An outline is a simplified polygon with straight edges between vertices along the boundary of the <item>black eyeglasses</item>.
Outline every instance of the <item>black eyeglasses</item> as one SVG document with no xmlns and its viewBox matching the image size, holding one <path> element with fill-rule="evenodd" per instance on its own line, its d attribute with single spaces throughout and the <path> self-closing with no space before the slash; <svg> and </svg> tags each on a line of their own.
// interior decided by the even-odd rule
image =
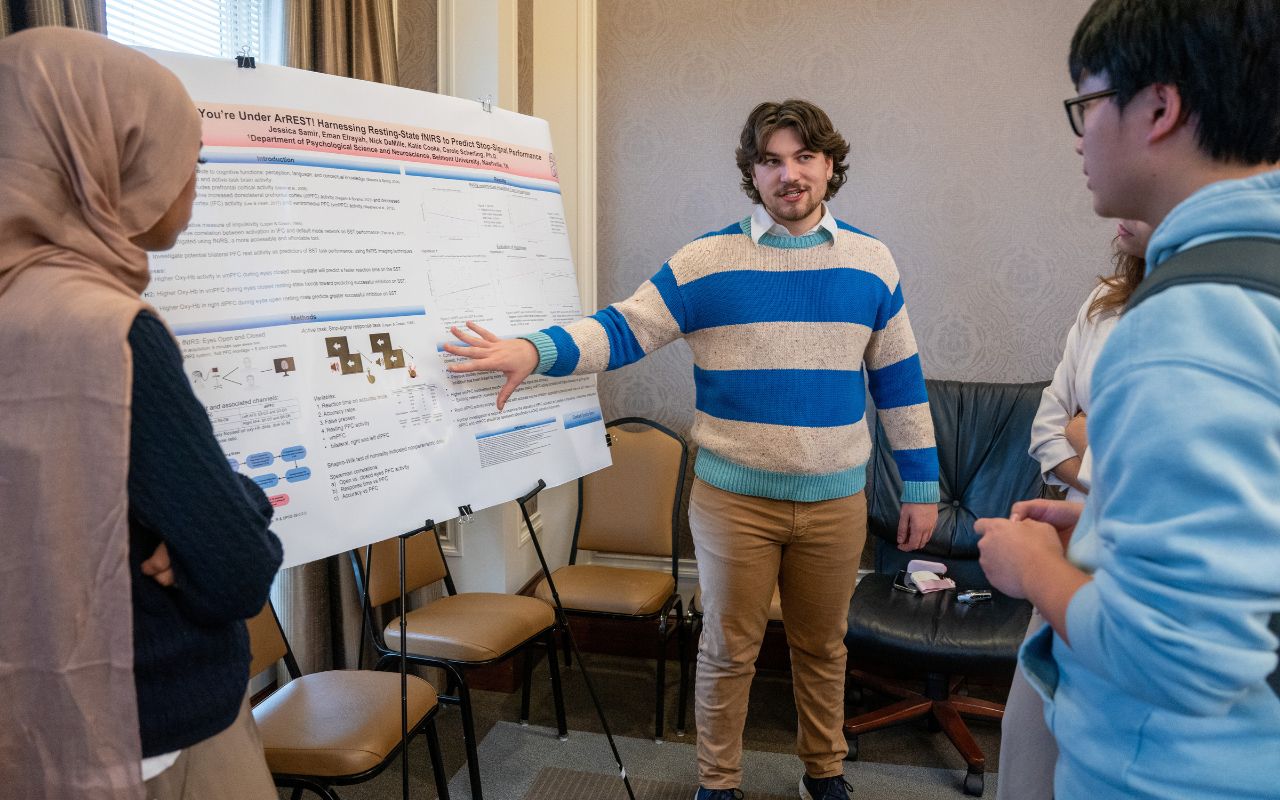
<svg viewBox="0 0 1280 800">
<path fill-rule="evenodd" d="M 1100 91 L 1079 95 L 1064 101 L 1064 106 L 1073 133 L 1078 137 L 1083 136 L 1085 112 L 1088 104 L 1092 101 L 1115 95 L 1119 92 L 1113 88 Z"/>
</svg>

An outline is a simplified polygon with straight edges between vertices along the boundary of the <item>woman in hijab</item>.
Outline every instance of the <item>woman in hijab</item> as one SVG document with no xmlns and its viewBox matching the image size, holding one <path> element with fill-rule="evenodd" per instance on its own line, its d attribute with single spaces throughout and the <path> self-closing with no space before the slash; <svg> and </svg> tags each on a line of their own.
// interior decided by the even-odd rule
<svg viewBox="0 0 1280 800">
<path fill-rule="evenodd" d="M 139 297 L 149 282 L 147 251 L 171 248 L 191 216 L 200 139 L 199 116 L 177 78 L 150 58 L 95 34 L 60 28 L 37 28 L 0 39 L 0 317 L 0 629 L 0 693 L 6 708 L 0 731 L 0 782 L 7 796 L 27 798 L 143 798 L 168 798 L 197 797 L 276 798 L 245 699 L 249 654 L 244 620 L 261 610 L 282 554 L 280 542 L 268 529 L 272 508 L 258 487 L 229 469 L 203 407 L 186 382 L 178 346 L 155 312 Z"/>
</svg>

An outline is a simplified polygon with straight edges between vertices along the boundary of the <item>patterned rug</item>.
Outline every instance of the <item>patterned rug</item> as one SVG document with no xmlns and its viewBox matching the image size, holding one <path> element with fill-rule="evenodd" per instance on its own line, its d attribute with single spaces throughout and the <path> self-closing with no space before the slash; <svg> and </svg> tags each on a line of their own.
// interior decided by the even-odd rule
<svg viewBox="0 0 1280 800">
<path fill-rule="evenodd" d="M 478 747 L 486 800 L 628 800 L 605 736 L 593 732 L 571 731 L 568 741 L 559 741 L 553 729 L 499 721 Z M 697 785 L 695 746 L 683 742 L 614 737 L 637 800 L 691 800 Z M 845 762 L 845 777 L 853 785 L 853 800 L 961 800 L 964 771 L 863 762 Z M 748 750 L 743 757 L 743 790 L 751 800 L 797 800 L 801 765 L 794 755 Z M 452 798 L 471 797 L 466 768 L 457 768 L 449 785 Z M 987 773 L 984 797 L 995 797 L 996 773 Z"/>
<path fill-rule="evenodd" d="M 557 767 L 547 767 L 540 770 L 532 786 L 522 800 L 628 800 L 624 785 L 618 775 L 605 775 Z M 639 778 L 631 779 L 631 785 L 637 800 L 690 800 L 692 792 L 689 784 Z M 766 795 L 753 792 L 750 800 L 795 800 L 793 795 Z"/>
</svg>

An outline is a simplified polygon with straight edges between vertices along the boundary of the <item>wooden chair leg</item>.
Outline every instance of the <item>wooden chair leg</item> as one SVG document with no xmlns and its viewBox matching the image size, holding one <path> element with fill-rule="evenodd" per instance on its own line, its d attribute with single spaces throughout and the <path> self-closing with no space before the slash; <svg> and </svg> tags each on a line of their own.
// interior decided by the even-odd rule
<svg viewBox="0 0 1280 800">
<path fill-rule="evenodd" d="M 1003 719 L 1005 705 L 996 702 L 960 695 L 956 695 L 950 698 L 951 703 L 959 713 L 980 718 L 999 721 Z"/>
<path fill-rule="evenodd" d="M 844 722 L 843 730 L 846 735 L 858 735 L 922 717 L 928 714 L 935 701 L 921 696 L 909 698 L 890 705 L 858 716 Z"/>
<path fill-rule="evenodd" d="M 985 767 L 985 757 L 959 713 L 950 701 L 939 701 L 934 703 L 932 713 L 939 723 L 942 730 L 961 754 L 971 770 L 983 771 Z"/>
<path fill-rule="evenodd" d="M 864 687 L 872 689 L 880 693 L 901 698 L 910 698 L 922 696 L 922 693 L 896 682 L 871 673 L 856 669 L 850 669 L 847 674 L 853 681 Z"/>
</svg>

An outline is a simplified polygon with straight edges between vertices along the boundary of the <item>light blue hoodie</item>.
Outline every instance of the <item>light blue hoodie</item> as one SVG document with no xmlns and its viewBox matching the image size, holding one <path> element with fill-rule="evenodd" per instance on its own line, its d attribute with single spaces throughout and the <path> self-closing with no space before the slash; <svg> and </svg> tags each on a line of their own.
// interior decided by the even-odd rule
<svg viewBox="0 0 1280 800">
<path fill-rule="evenodd" d="M 1073 597 L 1066 616 L 1070 647 L 1047 628 L 1027 642 L 1021 655 L 1024 672 L 1046 699 L 1046 719 L 1061 747 L 1055 778 L 1056 800 L 1119 798 L 1192 798 L 1202 800 L 1280 797 L 1280 700 L 1266 681 L 1277 665 L 1277 640 L 1267 626 L 1280 609 L 1280 297 L 1222 284 L 1197 284 L 1170 288 L 1143 303 L 1119 321 L 1095 367 L 1089 433 L 1094 457 L 1093 488 L 1067 555 L 1095 578 Z M 1219 239 L 1247 236 L 1280 239 L 1280 171 L 1207 186 L 1174 208 L 1154 233 L 1148 249 L 1149 272 L 1181 249 Z"/>
</svg>

